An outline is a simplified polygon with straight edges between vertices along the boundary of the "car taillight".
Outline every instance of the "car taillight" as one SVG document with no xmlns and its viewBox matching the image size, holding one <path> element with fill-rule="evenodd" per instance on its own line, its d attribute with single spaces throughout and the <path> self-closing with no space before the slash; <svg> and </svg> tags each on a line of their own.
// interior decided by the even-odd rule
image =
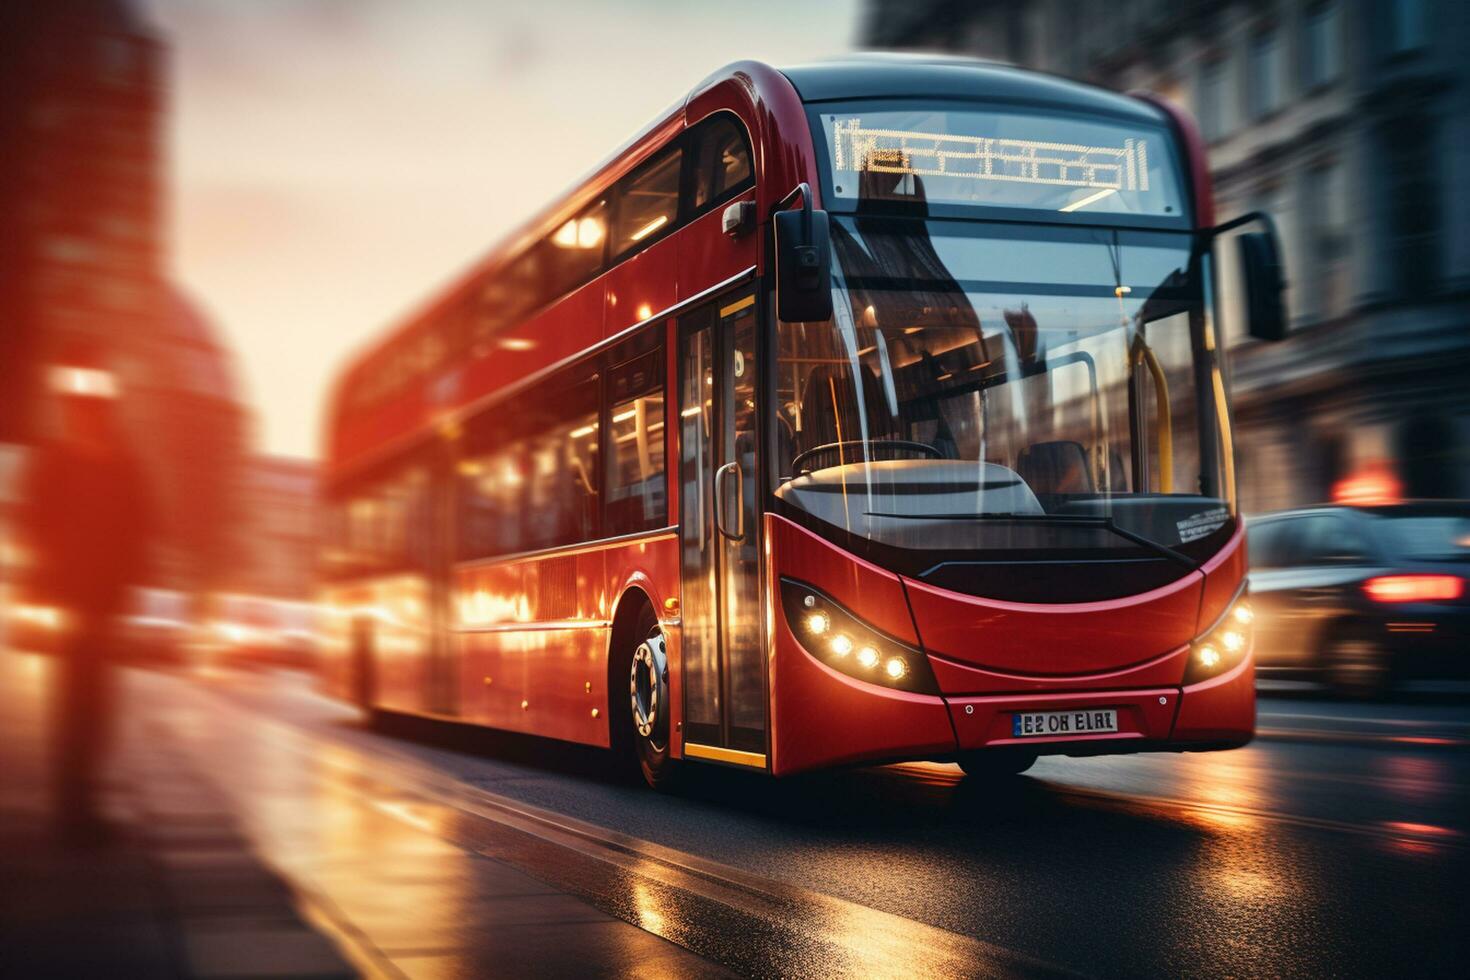
<svg viewBox="0 0 1470 980">
<path fill-rule="evenodd" d="M 1437 574 L 1411 574 L 1373 577 L 1365 582 L 1363 588 L 1369 598 L 1381 603 L 1406 603 L 1453 600 L 1461 598 L 1464 590 L 1464 580 L 1458 576 Z"/>
</svg>

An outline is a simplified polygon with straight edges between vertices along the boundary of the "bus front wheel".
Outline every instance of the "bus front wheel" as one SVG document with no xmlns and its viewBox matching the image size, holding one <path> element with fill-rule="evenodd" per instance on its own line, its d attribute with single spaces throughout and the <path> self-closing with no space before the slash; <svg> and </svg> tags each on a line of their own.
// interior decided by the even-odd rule
<svg viewBox="0 0 1470 980">
<path fill-rule="evenodd" d="M 628 682 L 628 710 L 625 719 L 633 751 L 645 783 L 656 789 L 666 789 L 673 781 L 676 763 L 670 756 L 669 721 L 672 706 L 669 693 L 667 652 L 665 639 L 652 609 L 645 605 L 640 612 L 636 632 L 637 644 L 629 657 Z"/>
</svg>

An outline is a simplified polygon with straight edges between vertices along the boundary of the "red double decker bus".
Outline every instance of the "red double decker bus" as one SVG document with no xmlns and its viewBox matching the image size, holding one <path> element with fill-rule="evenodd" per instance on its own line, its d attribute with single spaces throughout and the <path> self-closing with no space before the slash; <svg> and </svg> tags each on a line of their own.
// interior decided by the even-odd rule
<svg viewBox="0 0 1470 980">
<path fill-rule="evenodd" d="M 1274 231 L 1215 225 L 1203 148 L 1189 119 L 1164 104 L 975 61 L 863 58 L 784 70 L 743 62 L 719 71 L 344 372 L 333 392 L 327 440 L 331 526 L 324 566 L 329 686 L 370 710 L 438 717 L 616 749 L 657 786 L 685 759 L 789 773 L 838 764 L 907 759 L 957 760 L 968 772 L 1020 772 L 1039 755 L 1230 748 L 1247 742 L 1254 728 L 1253 660 L 1222 346 L 1226 319 L 1263 338 L 1279 332 L 1282 316 Z"/>
</svg>

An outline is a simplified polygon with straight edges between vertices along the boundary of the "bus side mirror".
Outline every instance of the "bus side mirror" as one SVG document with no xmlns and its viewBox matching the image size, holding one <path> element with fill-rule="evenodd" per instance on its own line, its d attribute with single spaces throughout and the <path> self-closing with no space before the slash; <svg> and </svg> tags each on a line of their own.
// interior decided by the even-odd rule
<svg viewBox="0 0 1470 980">
<path fill-rule="evenodd" d="M 827 212 L 811 209 L 809 192 L 801 210 L 777 211 L 774 216 L 777 308 L 778 319 L 787 322 L 821 322 L 832 317 L 830 227 Z"/>
<path fill-rule="evenodd" d="M 1251 337 L 1265 341 L 1281 341 L 1287 336 L 1288 318 L 1284 300 L 1284 279 L 1280 245 L 1274 221 L 1268 213 L 1257 211 L 1244 214 L 1213 229 L 1214 248 L 1223 267 L 1236 265 L 1225 261 L 1230 257 L 1222 252 L 1225 234 L 1237 232 L 1248 225 L 1257 225 L 1259 229 L 1234 235 L 1239 269 L 1230 277 L 1232 283 L 1238 283 L 1238 290 L 1231 295 L 1240 295 L 1243 301 L 1240 305 L 1246 318 L 1245 331 Z"/>
<path fill-rule="evenodd" d="M 1239 236 L 1237 246 L 1243 275 L 1246 297 L 1247 328 L 1250 336 L 1263 341 L 1282 341 L 1287 335 L 1287 317 L 1283 295 L 1284 288 L 1279 246 L 1274 230 L 1269 224 L 1265 231 L 1245 233 Z"/>
</svg>

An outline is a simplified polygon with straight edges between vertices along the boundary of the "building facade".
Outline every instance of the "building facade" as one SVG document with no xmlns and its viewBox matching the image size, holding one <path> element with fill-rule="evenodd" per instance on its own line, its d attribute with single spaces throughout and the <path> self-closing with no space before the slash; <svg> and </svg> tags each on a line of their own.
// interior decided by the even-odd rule
<svg viewBox="0 0 1470 980">
<path fill-rule="evenodd" d="M 246 462 L 242 484 L 246 518 L 242 526 L 248 538 L 241 543 L 242 560 L 229 586 L 235 592 L 294 601 L 306 601 L 314 594 L 319 548 L 318 464 L 308 460 L 273 456 L 254 456 Z"/>
<path fill-rule="evenodd" d="M 1328 499 L 1339 488 L 1388 482 L 1408 496 L 1470 497 L 1470 62 L 1463 53 L 1470 36 L 1470 4 L 1448 0 L 870 0 L 860 43 L 875 48 L 974 55 L 1059 74 L 1122 91 L 1147 89 L 1186 107 L 1198 120 L 1209 144 L 1219 221 L 1258 209 L 1274 215 L 1284 246 L 1292 333 L 1281 345 L 1230 336 L 1244 510 L 1258 512 Z"/>
<path fill-rule="evenodd" d="M 0 5 L 0 250 L 0 488 L 0 546 L 7 540 L 5 511 L 15 508 L 26 447 L 55 434 L 55 404 L 44 385 L 48 370 L 80 347 L 117 379 L 122 424 L 148 481 L 154 553 L 152 584 L 193 591 L 209 589 L 234 559 L 227 544 L 238 522 L 237 487 L 249 436 L 249 418 L 232 377 L 231 359 L 204 316 L 170 281 L 168 265 L 167 47 L 134 4 L 125 0 L 50 0 Z"/>
<path fill-rule="evenodd" d="M 6 5 L 7 57 L 3 60 L 5 153 L 3 228 L 7 257 L 0 343 L 7 408 L 0 426 L 0 441 L 23 442 L 44 432 L 37 366 L 77 337 L 131 336 L 144 329 L 163 311 L 163 143 L 165 49 L 131 7 L 117 0 L 57 0 L 51 3 Z"/>
</svg>

